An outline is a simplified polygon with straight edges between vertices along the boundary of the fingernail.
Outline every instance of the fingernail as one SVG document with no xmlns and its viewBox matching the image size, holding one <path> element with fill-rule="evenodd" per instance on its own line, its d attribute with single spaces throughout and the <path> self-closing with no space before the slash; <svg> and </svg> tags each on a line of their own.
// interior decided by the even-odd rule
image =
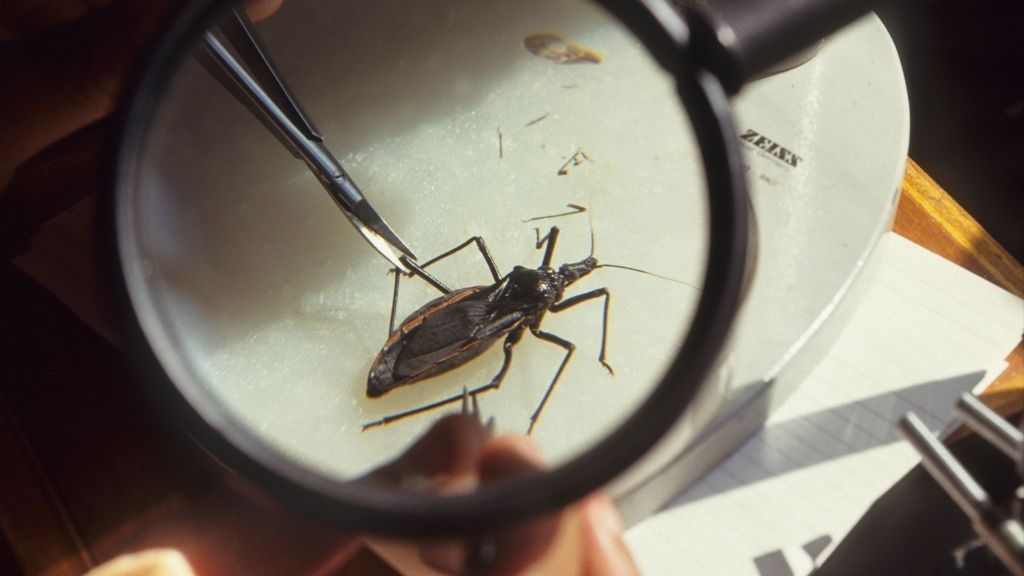
<svg viewBox="0 0 1024 576">
<path fill-rule="evenodd" d="M 601 536 L 612 535 L 618 536 L 623 533 L 625 528 L 622 519 L 615 506 L 613 501 L 606 494 L 596 494 L 591 496 L 587 506 L 589 515 L 594 526 L 601 528 Z"/>
</svg>

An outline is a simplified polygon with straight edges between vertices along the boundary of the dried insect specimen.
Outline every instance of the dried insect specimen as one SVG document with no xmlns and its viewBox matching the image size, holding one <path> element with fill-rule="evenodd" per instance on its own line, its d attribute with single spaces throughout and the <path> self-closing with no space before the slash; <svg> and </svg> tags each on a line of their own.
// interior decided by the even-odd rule
<svg viewBox="0 0 1024 576">
<path fill-rule="evenodd" d="M 590 63 L 599 63 L 603 60 L 601 55 L 589 49 L 566 40 L 557 33 L 538 33 L 527 36 L 524 41 L 525 47 L 533 54 L 560 64 L 568 64 L 589 62 Z"/>
<path fill-rule="evenodd" d="M 531 120 L 524 125 L 524 127 L 529 127 L 534 125 L 544 120 L 548 117 L 550 113 L 544 113 L 544 114 Z"/>
<path fill-rule="evenodd" d="M 520 222 L 528 222 L 566 216 L 586 212 L 586 207 L 571 203 L 570 203 L 565 206 L 571 209 L 570 211 L 534 217 L 522 220 Z M 539 233 L 539 229 L 535 229 Z"/>
<path fill-rule="evenodd" d="M 586 161 L 592 161 L 582 148 L 576 151 L 558 170 L 557 175 L 567 175 L 571 167 L 579 166 L 581 164 Z"/>
</svg>

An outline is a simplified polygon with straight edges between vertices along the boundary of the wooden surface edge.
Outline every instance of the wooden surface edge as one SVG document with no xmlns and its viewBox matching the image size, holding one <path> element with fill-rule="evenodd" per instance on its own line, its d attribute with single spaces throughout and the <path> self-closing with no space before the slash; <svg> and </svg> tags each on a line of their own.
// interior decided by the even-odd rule
<svg viewBox="0 0 1024 576">
<path fill-rule="evenodd" d="M 981 225 L 912 160 L 908 158 L 893 230 L 903 236 L 941 256 L 962 266 L 1020 297 L 1024 297 L 1024 267 L 1004 248 L 989 235 Z"/>
</svg>

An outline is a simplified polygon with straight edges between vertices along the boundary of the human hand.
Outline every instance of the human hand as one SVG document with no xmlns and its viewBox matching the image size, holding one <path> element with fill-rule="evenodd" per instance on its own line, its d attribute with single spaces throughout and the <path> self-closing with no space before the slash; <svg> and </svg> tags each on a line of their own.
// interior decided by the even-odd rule
<svg viewBox="0 0 1024 576">
<path fill-rule="evenodd" d="M 639 573 L 622 538 L 624 527 L 611 499 L 602 492 L 596 492 L 564 510 L 503 529 L 490 537 L 473 542 L 455 541 L 424 544 L 421 549 L 421 558 L 429 565 L 447 574 L 471 574 L 480 573 L 497 575 L 530 573 L 586 576 L 627 575 Z M 477 459 L 476 476 L 482 485 L 537 471 L 545 467 L 538 448 L 528 438 L 520 436 L 503 436 L 486 440 L 482 445 Z"/>
<path fill-rule="evenodd" d="M 147 526 L 118 547 L 124 551 L 161 551 L 119 557 L 90 576 L 173 576 L 242 573 L 253 575 L 334 573 L 346 564 L 362 544 L 359 537 L 330 530 L 297 517 L 240 490 L 222 487 Z M 609 497 L 597 492 L 565 510 L 502 529 L 490 537 L 473 541 L 418 541 L 423 561 L 445 573 L 519 574 L 524 572 L 595 576 L 638 573 L 622 540 L 622 524 Z M 441 492 L 494 482 L 544 468 L 537 448 L 528 438 L 509 436 L 492 438 L 472 415 L 452 415 L 440 420 L 402 455 L 361 480 L 378 484 L 400 484 Z M 117 571 L 127 564 L 133 571 Z"/>
<path fill-rule="evenodd" d="M 4 131 L 0 144 L 0 192 L 4 188 L 20 165 L 50 144 L 87 125 L 108 115 L 114 108 L 123 90 L 126 80 L 159 27 L 183 0 L 4 0 L 0 5 L 0 70 L 5 87 L 0 93 L 0 124 Z M 264 19 L 278 9 L 283 0 L 249 0 L 244 6 L 252 20 Z"/>
</svg>

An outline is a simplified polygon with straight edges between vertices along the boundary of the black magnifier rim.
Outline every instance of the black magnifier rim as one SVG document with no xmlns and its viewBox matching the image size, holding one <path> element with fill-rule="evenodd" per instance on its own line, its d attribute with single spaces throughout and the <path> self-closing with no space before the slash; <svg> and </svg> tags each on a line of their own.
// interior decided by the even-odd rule
<svg viewBox="0 0 1024 576">
<path fill-rule="evenodd" d="M 603 486 L 637 460 L 670 429 L 717 366 L 742 300 L 748 248 L 748 194 L 727 95 L 717 79 L 689 61 L 689 34 L 677 11 L 664 0 L 594 0 L 626 24 L 664 68 L 676 77 L 681 100 L 690 117 L 701 150 L 709 196 L 709 257 L 698 308 L 680 352 L 653 393 L 625 423 L 583 454 L 550 470 L 510 480 L 469 494 L 442 497 L 371 488 L 330 479 L 275 450 L 243 424 L 184 366 L 169 334 L 163 330 L 155 304 L 141 287 L 144 280 L 132 253 L 136 246 L 133 188 L 146 135 L 166 87 L 206 27 L 231 4 L 225 0 L 198 0 L 185 4 L 165 28 L 136 77 L 119 113 L 109 169 L 109 195 L 104 199 L 111 269 L 127 321 L 125 329 L 131 349 L 160 400 L 199 443 L 229 468 L 243 475 L 276 499 L 342 529 L 402 536 L 477 533 L 562 507 Z"/>
</svg>

